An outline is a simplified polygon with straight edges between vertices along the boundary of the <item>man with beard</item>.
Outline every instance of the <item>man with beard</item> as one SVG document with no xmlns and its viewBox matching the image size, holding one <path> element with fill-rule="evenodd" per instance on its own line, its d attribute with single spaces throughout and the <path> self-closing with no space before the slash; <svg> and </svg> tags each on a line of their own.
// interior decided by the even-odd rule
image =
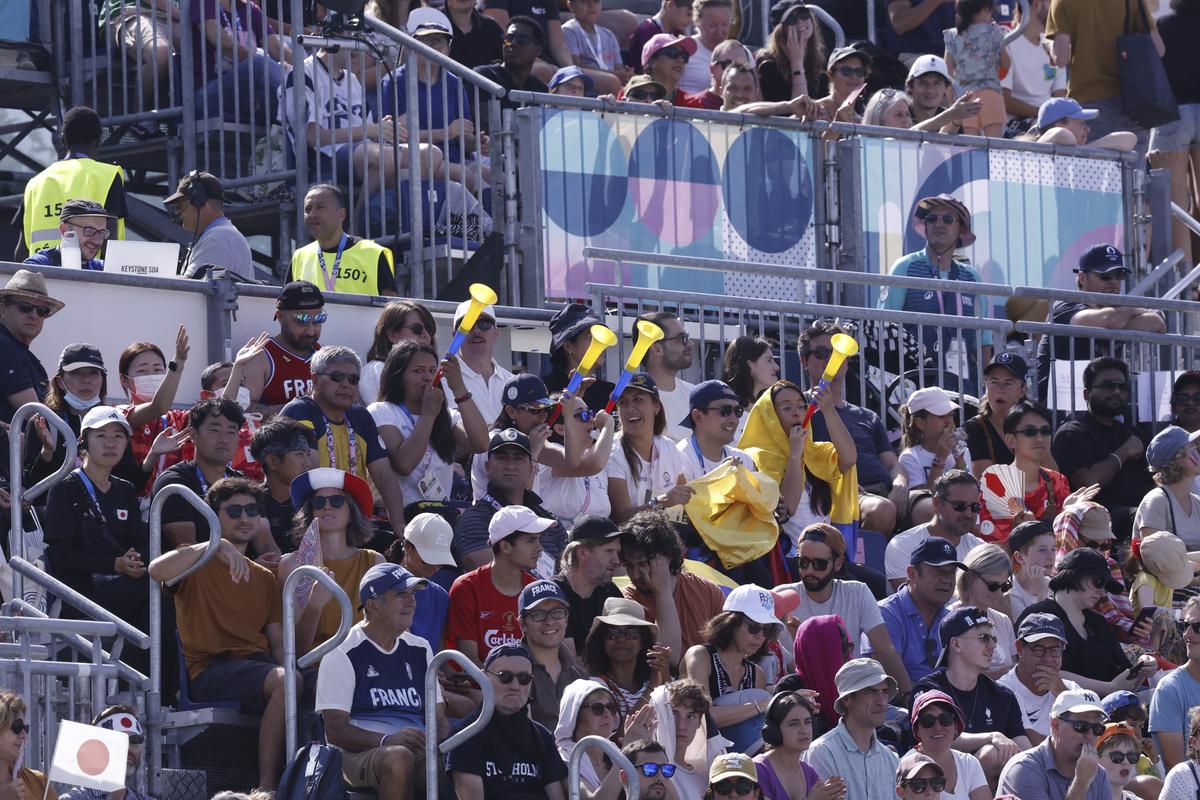
<svg viewBox="0 0 1200 800">
<path fill-rule="evenodd" d="M 671 763 L 662 745 L 657 742 L 645 739 L 639 739 L 625 745 L 622 749 L 622 754 L 628 758 L 635 768 L 636 778 L 638 782 L 638 797 L 644 800 L 664 800 L 668 795 L 668 781 L 676 771 L 676 767 Z M 621 776 L 623 784 L 633 779 L 622 771 Z"/>
<path fill-rule="evenodd" d="M 576 519 L 567 544 L 561 556 L 562 571 L 553 579 L 567 599 L 569 611 L 564 642 L 574 654 L 579 654 L 595 617 L 602 614 L 606 598 L 622 596 L 611 579 L 620 565 L 620 530 L 609 518 L 596 515 L 585 515 Z"/>
<path fill-rule="evenodd" d="M 888 542 L 885 555 L 885 575 L 894 590 L 907 580 L 907 569 L 912 552 L 922 543 L 931 537 L 938 537 L 947 540 L 955 547 L 959 560 L 964 560 L 973 548 L 984 542 L 974 534 L 980 509 L 981 490 L 977 481 L 970 473 L 954 468 L 945 472 L 934 482 L 932 499 L 934 515 L 930 522 L 913 527 L 898 534 Z"/>
<path fill-rule="evenodd" d="M 904 665 L 890 638 L 878 605 L 866 584 L 859 581 L 834 578 L 844 566 L 846 545 L 843 535 L 832 525 L 816 523 L 807 527 L 801 534 L 798 545 L 798 571 L 802 578 L 801 582 L 785 587 L 794 589 L 801 599 L 793 615 L 801 620 L 821 615 L 837 615 L 841 617 L 853 649 L 848 657 L 858 657 L 862 635 L 866 636 L 875 657 L 897 683 L 902 694 L 907 695 L 913 687 Z"/>
<path fill-rule="evenodd" d="M 314 352 L 320 347 L 318 340 L 327 317 L 323 310 L 324 299 L 319 287 L 307 281 L 292 281 L 283 287 L 278 297 L 275 318 L 279 324 L 279 332 L 265 341 L 261 347 L 248 346 L 239 353 L 229 382 L 236 385 L 241 381 L 249 392 L 251 403 L 249 410 L 269 415 L 276 414 L 287 402 L 311 393 L 313 381 L 309 363 Z"/>
<path fill-rule="evenodd" d="M 1050 736 L 1038 746 L 1020 753 L 1007 763 L 1000 777 L 998 794 L 1015 796 L 1025 800 L 1107 800 L 1112 796 L 1105 771 L 1101 769 L 1095 744 L 1107 718 L 1095 693 L 1087 690 L 1061 692 L 1052 708 Z"/>
<path fill-rule="evenodd" d="M 1126 413 L 1130 398 L 1131 386 L 1128 366 L 1122 361 L 1108 356 L 1091 360 L 1083 373 L 1084 399 L 1089 408 L 1058 428 L 1052 443 L 1052 453 L 1060 471 L 1068 477 L 1072 490 L 1098 483 L 1102 487 L 1094 500 L 1107 508 L 1111 516 L 1113 532 L 1122 540 L 1130 538 L 1136 510 L 1142 499 L 1154 487 L 1144 455 L 1145 443 L 1127 420 L 1118 418 Z"/>
<path fill-rule="evenodd" d="M 126 784 L 136 784 L 137 772 L 145 752 L 145 737 L 144 730 L 134 708 L 126 705 L 114 705 L 105 709 L 93 719 L 91 725 L 127 734 L 129 738 L 126 768 Z M 142 794 L 131 786 L 127 786 L 110 792 L 84 787 L 77 787 L 59 795 L 60 800 L 148 800 L 147 796 Z"/>
<path fill-rule="evenodd" d="M 667 420 L 665 435 L 678 442 L 688 437 L 692 431 L 680 424 L 689 415 L 692 384 L 678 377 L 679 373 L 691 367 L 693 359 L 690 337 L 680 319 L 670 312 L 661 311 L 643 314 L 638 319 L 651 322 L 660 327 L 664 334 L 663 338 L 648 349 L 641 368 L 652 377 L 658 390 L 658 395 Z M 635 326 L 633 344 L 637 342 L 637 330 Z"/>
</svg>

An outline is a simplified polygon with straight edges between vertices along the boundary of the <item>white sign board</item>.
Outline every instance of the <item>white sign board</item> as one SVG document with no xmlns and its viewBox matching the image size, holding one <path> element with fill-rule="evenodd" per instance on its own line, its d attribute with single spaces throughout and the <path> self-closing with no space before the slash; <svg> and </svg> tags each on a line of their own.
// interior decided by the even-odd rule
<svg viewBox="0 0 1200 800">
<path fill-rule="evenodd" d="M 176 275 L 180 247 L 178 243 L 170 242 L 165 243 L 125 240 L 110 240 L 106 250 L 104 272 L 167 278 L 180 277 Z"/>
</svg>

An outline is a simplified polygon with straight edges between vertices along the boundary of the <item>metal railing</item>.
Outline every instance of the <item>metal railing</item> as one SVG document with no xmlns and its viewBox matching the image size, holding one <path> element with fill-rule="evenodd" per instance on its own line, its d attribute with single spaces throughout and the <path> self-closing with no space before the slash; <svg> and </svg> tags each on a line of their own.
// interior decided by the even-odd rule
<svg viewBox="0 0 1200 800">
<path fill-rule="evenodd" d="M 282 590 L 285 682 L 285 730 L 287 759 L 295 758 L 297 749 L 298 698 L 296 688 L 296 671 L 315 664 L 328 653 L 335 649 L 346 639 L 353 622 L 353 611 L 349 597 L 333 578 L 316 566 L 302 565 L 291 572 L 286 579 Z M 297 659 L 296 652 L 296 631 L 295 590 L 300 580 L 306 577 L 324 586 L 338 603 L 340 614 L 339 626 L 334 635 Z"/>
<path fill-rule="evenodd" d="M 466 656 L 457 650 L 448 649 L 437 652 L 426 669 L 425 682 L 425 768 L 426 792 L 428 800 L 436 800 L 438 796 L 438 779 L 441 772 L 441 760 L 439 754 L 444 755 L 483 730 L 491 721 L 495 708 L 495 697 L 494 690 L 487 675 Z M 438 675 L 441 667 L 452 662 L 458 666 L 479 685 L 482 693 L 482 705 L 476 719 L 440 743 L 437 742 L 437 713 Z"/>
<path fill-rule="evenodd" d="M 589 735 L 579 740 L 575 745 L 568 760 L 568 774 L 567 783 L 569 800 L 581 800 L 582 782 L 580 775 L 580 763 L 587 750 L 598 749 L 612 761 L 612 769 L 622 769 L 628 777 L 628 781 L 624 788 L 626 800 L 638 800 L 640 789 L 638 774 L 633 764 L 612 741 L 596 735 Z"/>
</svg>

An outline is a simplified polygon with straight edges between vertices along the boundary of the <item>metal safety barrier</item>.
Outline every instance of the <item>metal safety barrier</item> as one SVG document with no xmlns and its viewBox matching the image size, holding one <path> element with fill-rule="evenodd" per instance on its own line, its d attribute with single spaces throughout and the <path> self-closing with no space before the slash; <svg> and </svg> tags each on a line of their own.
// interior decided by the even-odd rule
<svg viewBox="0 0 1200 800">
<path fill-rule="evenodd" d="M 325 655 L 335 649 L 346 639 L 353 622 L 353 611 L 349 597 L 333 578 L 315 565 L 303 565 L 290 572 L 282 588 L 285 685 L 285 723 L 286 753 L 288 760 L 296 756 L 297 744 L 298 699 L 296 688 L 296 670 L 316 664 Z M 339 628 L 334 635 L 297 659 L 295 627 L 296 623 L 295 602 L 295 591 L 300 580 L 306 577 L 324 586 L 338 603 L 340 612 Z"/>
<path fill-rule="evenodd" d="M 437 652 L 426 669 L 425 682 L 425 763 L 426 795 L 429 800 L 437 800 L 441 761 L 439 754 L 444 755 L 482 731 L 491 721 L 495 708 L 495 692 L 487 675 L 464 654 L 454 649 L 448 649 Z M 452 662 L 459 667 L 479 685 L 482 693 L 482 704 L 477 718 L 439 744 L 437 740 L 437 713 L 438 675 L 442 667 Z"/>
<path fill-rule="evenodd" d="M 640 789 L 638 774 L 633 764 L 612 741 L 596 735 L 590 735 L 580 739 L 575 745 L 567 762 L 568 772 L 567 783 L 569 800 L 581 800 L 582 782 L 580 775 L 580 763 L 587 750 L 598 749 L 612 761 L 612 769 L 622 769 L 628 777 L 628 781 L 624 788 L 626 800 L 638 800 Z"/>
</svg>

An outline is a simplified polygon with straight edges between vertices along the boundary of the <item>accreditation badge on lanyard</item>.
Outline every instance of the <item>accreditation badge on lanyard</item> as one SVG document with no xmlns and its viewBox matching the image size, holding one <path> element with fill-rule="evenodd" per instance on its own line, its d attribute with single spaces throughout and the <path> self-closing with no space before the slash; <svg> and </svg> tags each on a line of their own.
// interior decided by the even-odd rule
<svg viewBox="0 0 1200 800">
<path fill-rule="evenodd" d="M 941 363 L 944 370 L 960 378 L 968 375 L 969 351 L 965 341 L 958 335 L 948 340 L 943 338 L 942 343 L 944 344 Z M 955 292 L 955 313 L 960 318 L 964 316 L 964 300 L 961 293 Z M 940 314 L 946 315 L 946 308 L 944 300 L 944 292 L 934 292 L 938 300 Z M 969 297 L 966 304 L 973 305 Z"/>
</svg>

